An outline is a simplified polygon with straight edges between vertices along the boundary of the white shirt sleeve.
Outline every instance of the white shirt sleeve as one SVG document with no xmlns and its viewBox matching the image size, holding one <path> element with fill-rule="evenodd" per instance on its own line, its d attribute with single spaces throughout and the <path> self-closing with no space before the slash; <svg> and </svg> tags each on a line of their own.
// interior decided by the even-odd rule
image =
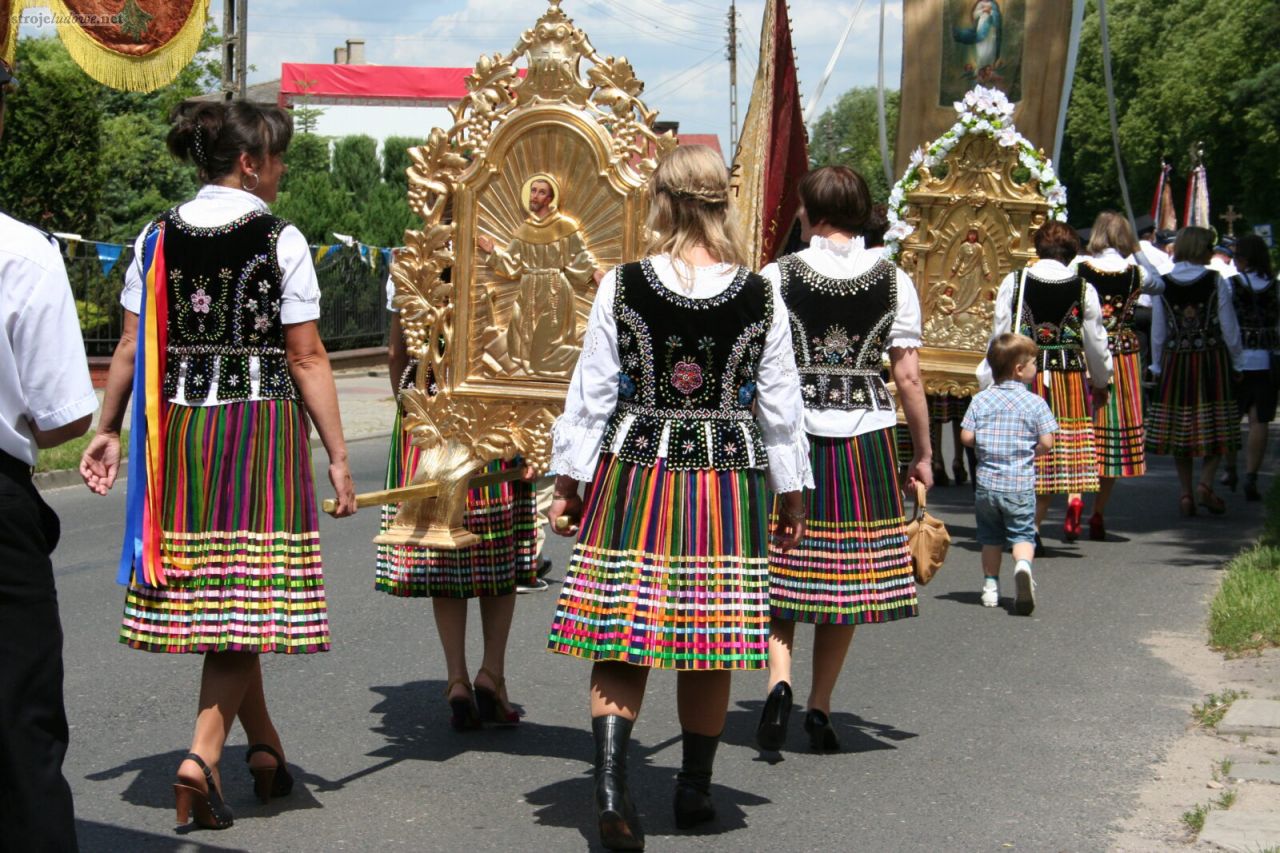
<svg viewBox="0 0 1280 853">
<path fill-rule="evenodd" d="M 1095 288 L 1090 284 L 1084 283 L 1085 292 L 1082 322 L 1083 349 L 1091 383 L 1095 388 L 1105 389 L 1111 381 L 1113 366 L 1106 330 L 1102 322 L 1100 301 Z"/>
<path fill-rule="evenodd" d="M 392 313 L 399 313 L 399 309 L 394 306 L 393 301 L 396 291 L 393 278 L 389 275 L 387 279 L 385 287 L 386 295 L 386 310 Z"/>
<path fill-rule="evenodd" d="M 920 348 L 922 344 L 922 319 L 919 298 L 911 278 L 902 269 L 896 269 L 897 311 L 888 337 L 887 348 Z"/>
<path fill-rule="evenodd" d="M 1167 307 L 1163 295 L 1159 295 L 1152 299 L 1152 318 L 1150 338 L 1151 358 L 1149 369 L 1153 375 L 1160 375 L 1162 367 L 1162 356 L 1167 333 L 1165 312 Z"/>
<path fill-rule="evenodd" d="M 145 240 L 149 224 L 136 239 L 134 245 L 134 255 L 126 270 L 124 287 L 121 293 L 120 301 L 125 310 L 135 314 L 141 314 L 142 307 L 141 303 L 143 282 L 143 268 Z"/>
<path fill-rule="evenodd" d="M 28 301 L 22 308 L 10 330 L 10 343 L 29 419 L 38 429 L 46 431 L 62 427 L 96 410 L 98 402 L 92 385 L 71 287 L 61 258 L 55 249 Z"/>
<path fill-rule="evenodd" d="M 282 230 L 277 241 L 277 259 L 282 272 L 282 289 L 281 322 L 287 325 L 317 320 L 320 315 L 320 290 L 310 249 L 300 230 L 290 224 Z"/>
<path fill-rule="evenodd" d="M 808 440 L 804 430 L 804 406 L 795 359 L 788 312 L 777 283 L 770 281 L 774 306 L 772 324 L 767 334 L 757 376 L 756 418 L 761 428 L 768 458 L 770 487 L 774 492 L 785 493 L 814 487 L 809 455 Z"/>
<path fill-rule="evenodd" d="M 608 272 L 600 282 L 588 320 L 581 353 L 573 374 L 566 398 L 564 412 L 553 424 L 551 471 L 556 474 L 572 477 L 580 481 L 590 481 L 593 477 L 608 420 L 616 408 L 618 395 L 618 376 L 622 369 L 618 349 L 616 320 L 612 311 L 616 292 L 616 269 Z"/>
<path fill-rule="evenodd" d="M 1219 320 L 1224 342 L 1228 349 L 1234 369 L 1238 372 L 1243 370 L 1243 359 L 1244 353 L 1241 333 L 1234 307 L 1231 284 L 1222 275 L 1218 275 L 1217 290 L 1219 313 Z"/>
</svg>

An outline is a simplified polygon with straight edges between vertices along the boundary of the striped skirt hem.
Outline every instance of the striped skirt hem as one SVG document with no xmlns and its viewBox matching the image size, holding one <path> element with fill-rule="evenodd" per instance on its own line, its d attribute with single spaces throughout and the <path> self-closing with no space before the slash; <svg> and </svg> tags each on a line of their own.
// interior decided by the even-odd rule
<svg viewBox="0 0 1280 853">
<path fill-rule="evenodd" d="M 1036 494 L 1063 494 L 1098 491 L 1098 454 L 1084 373 L 1076 371 L 1037 372 L 1033 390 L 1047 401 L 1059 427 L 1051 453 L 1035 458 Z"/>
<path fill-rule="evenodd" d="M 1151 454 L 1196 457 L 1222 455 L 1235 452 L 1240 447 L 1240 420 L 1235 401 L 1230 375 L 1231 366 L 1226 349 L 1220 348 L 1199 352 L 1166 352 L 1163 358 L 1159 388 L 1149 408 L 1146 423 L 1146 451 Z"/>
<path fill-rule="evenodd" d="M 580 534 L 559 596 L 548 640 L 549 651 L 595 661 L 618 661 L 645 667 L 680 670 L 760 669 L 766 667 L 769 625 L 765 479 L 763 470 L 669 470 L 662 458 L 653 466 L 637 466 L 606 453 L 600 458 L 583 517 Z"/>
<path fill-rule="evenodd" d="M 308 423 L 297 401 L 265 400 L 206 407 L 169 406 L 165 423 L 165 494 L 162 512 L 163 560 L 168 584 L 154 589 L 132 581 L 127 591 L 119 641 L 135 649 L 166 653 L 245 652 L 301 654 L 328 650 L 330 642 L 311 466 Z"/>
<path fill-rule="evenodd" d="M 771 616 L 778 619 L 818 624 L 862 624 L 893 621 L 918 615 L 918 601 L 908 548 L 902 499 L 898 484 L 892 427 L 849 438 L 808 437 L 815 488 L 804 493 L 808 517 L 804 539 L 793 549 L 784 552 L 771 543 L 769 552 Z"/>
</svg>

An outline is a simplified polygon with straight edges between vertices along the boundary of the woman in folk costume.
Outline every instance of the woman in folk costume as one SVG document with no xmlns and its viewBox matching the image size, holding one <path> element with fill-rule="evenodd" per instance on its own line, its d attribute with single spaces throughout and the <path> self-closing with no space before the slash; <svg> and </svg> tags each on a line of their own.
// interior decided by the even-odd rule
<svg viewBox="0 0 1280 853">
<path fill-rule="evenodd" d="M 661 161 L 651 179 L 651 257 L 614 268 L 600 284 L 562 416 L 555 424 L 552 468 L 558 479 L 550 516 L 579 535 L 550 630 L 550 650 L 593 661 L 589 698 L 596 752 L 595 806 L 603 845 L 614 850 L 643 849 L 643 837 L 626 787 L 626 748 L 651 668 L 675 670 L 684 753 L 673 802 L 677 826 L 684 829 L 714 819 L 710 788 L 714 756 L 726 716 L 732 671 L 766 666 L 768 623 L 767 531 L 769 488 L 779 494 L 781 548 L 793 546 L 803 533 L 802 489 L 811 485 L 800 393 L 786 311 L 776 288 L 746 269 L 728 212 L 728 175 L 720 156 L 703 145 L 681 146 Z M 591 480 L 585 506 L 577 485 Z"/>
<path fill-rule="evenodd" d="M 1270 254 L 1264 240 L 1255 233 L 1240 238 L 1235 247 L 1235 262 L 1240 274 L 1228 280 L 1232 287 L 1233 305 L 1241 331 L 1242 344 L 1241 373 L 1235 390 L 1240 414 L 1248 419 L 1244 494 L 1248 501 L 1261 500 L 1257 476 L 1266 452 L 1268 426 L 1276 415 L 1279 378 L 1276 373 L 1276 358 L 1280 350 L 1280 288 L 1273 277 Z M 1232 453 L 1223 482 L 1234 490 L 1237 480 L 1235 457 Z"/>
<path fill-rule="evenodd" d="M 469 490 L 464 525 L 482 540 L 471 547 L 449 551 L 413 545 L 378 544 L 375 589 L 397 597 L 430 597 L 436 628 L 445 657 L 447 676 L 445 696 L 451 710 L 451 725 L 457 732 L 477 728 L 486 723 L 507 726 L 519 724 L 519 713 L 510 704 L 505 687 L 505 656 L 514 610 L 517 582 L 536 582 L 536 506 L 531 482 L 520 480 Z M 391 314 L 388 355 L 393 390 L 398 399 L 403 390 L 414 387 L 419 366 L 406 350 L 399 314 L 394 305 L 394 282 L 387 280 L 387 308 Z M 403 427 L 403 408 L 397 405 L 386 477 L 387 489 L 411 485 L 423 453 Z M 466 662 L 466 633 L 469 599 L 478 599 L 484 642 L 483 659 L 473 684 Z M 393 525 L 398 507 L 389 504 L 382 509 L 381 529 L 384 533 Z M 521 463 L 494 461 L 487 469 L 494 473 Z M 426 381 L 427 393 L 435 394 L 434 378 L 428 370 Z"/>
<path fill-rule="evenodd" d="M 1098 292 L 1069 266 L 1080 250 L 1078 235 L 1068 224 L 1049 220 L 1034 233 L 1034 245 L 1039 260 L 1022 270 L 1008 274 L 997 291 L 992 339 L 1009 330 L 1029 336 L 1039 346 L 1040 366 L 1032 389 L 1047 401 L 1060 427 L 1051 453 L 1035 459 L 1037 504 L 1036 508 L 1037 556 L 1043 555 L 1039 531 L 1054 494 L 1069 495 L 1063 536 L 1070 542 L 1079 536 L 1083 506 L 1081 493 L 1099 491 L 1099 471 L 1092 412 L 1106 404 L 1113 368 Z"/>
<path fill-rule="evenodd" d="M 300 231 L 268 212 L 275 199 L 293 126 L 282 109 L 236 102 L 203 104 L 179 117 L 167 139 L 171 153 L 194 164 L 204 185 L 194 199 L 160 215 L 140 235 L 122 296 L 126 327 L 112 359 L 99 430 L 82 457 L 81 472 L 90 489 L 105 495 L 119 470 L 122 415 L 132 394 L 131 471 L 120 581 L 128 584 L 120 641 L 142 651 L 205 654 L 194 736 L 174 785 L 179 824 L 193 812 L 198 825 L 221 830 L 234 819 L 221 794 L 220 760 L 231 724 L 238 716 L 251 744 L 246 756 L 257 796 L 264 802 L 290 793 L 293 782 L 266 702 L 259 653 L 303 654 L 326 651 L 330 643 L 311 468 L 309 427 L 314 424 L 328 453 L 340 517 L 354 513 L 355 501 L 331 369 L 317 329 L 319 290 L 309 249 Z"/>
<path fill-rule="evenodd" d="M 1235 453 L 1240 441 L 1239 414 L 1233 396 L 1231 373 L 1242 369 L 1244 355 L 1230 284 L 1207 266 L 1213 255 L 1213 231 L 1204 228 L 1186 227 L 1179 232 L 1174 245 L 1174 269 L 1164 277 L 1165 289 L 1153 302 L 1151 371 L 1157 376 L 1157 388 L 1146 419 L 1146 452 L 1173 456 L 1182 490 L 1179 507 L 1183 516 L 1195 515 L 1197 502 L 1213 514 L 1225 513 L 1225 502 L 1212 491 L 1213 477 L 1222 455 Z M 1193 459 L 1203 458 L 1201 476 L 1193 494 Z"/>
<path fill-rule="evenodd" d="M 1100 541 L 1106 539 L 1104 513 L 1117 479 L 1143 476 L 1146 470 L 1143 428 L 1143 405 L 1141 381 L 1140 342 L 1134 326 L 1134 317 L 1140 295 L 1158 293 L 1163 287 L 1163 281 L 1149 277 L 1133 258 L 1140 248 L 1128 220 L 1116 211 L 1103 211 L 1095 220 L 1087 247 L 1090 257 L 1078 259 L 1077 273 L 1096 290 L 1099 300 L 1113 365 L 1113 380 L 1105 404 L 1094 409 L 1094 429 L 1098 461 L 1099 488 L 1089 520 L 1089 539 Z"/>
<path fill-rule="evenodd" d="M 928 411 L 918 369 L 921 328 L 920 305 L 911 279 L 877 252 L 863 248 L 862 230 L 871 205 L 866 180 L 848 167 L 834 166 L 811 171 L 799 184 L 801 236 L 810 247 L 766 267 L 761 274 L 781 292 L 789 314 L 805 409 L 804 418 L 815 488 L 805 493 L 806 536 L 794 550 L 770 549 L 770 606 L 769 691 L 757 732 L 760 747 L 774 751 L 783 745 L 792 702 L 791 665 L 796 623 L 814 624 L 813 672 L 804 725 L 814 750 L 835 751 L 840 745 L 829 718 L 832 693 L 857 626 L 916 616 L 918 609 L 895 453 L 896 406 L 881 376 L 881 362 L 887 352 L 916 451 L 907 469 L 907 484 L 932 485 Z"/>
</svg>

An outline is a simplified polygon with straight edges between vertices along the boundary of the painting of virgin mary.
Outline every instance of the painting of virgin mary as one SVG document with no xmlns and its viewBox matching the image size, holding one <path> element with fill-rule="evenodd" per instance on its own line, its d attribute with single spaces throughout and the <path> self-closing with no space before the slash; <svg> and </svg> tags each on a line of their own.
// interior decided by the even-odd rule
<svg viewBox="0 0 1280 853">
<path fill-rule="evenodd" d="M 1025 0 L 947 0 L 944 7 L 942 80 L 939 103 L 945 106 L 961 98 L 972 86 L 979 85 L 1000 89 L 1014 102 L 1020 101 L 1022 52 L 1025 24 Z"/>
</svg>

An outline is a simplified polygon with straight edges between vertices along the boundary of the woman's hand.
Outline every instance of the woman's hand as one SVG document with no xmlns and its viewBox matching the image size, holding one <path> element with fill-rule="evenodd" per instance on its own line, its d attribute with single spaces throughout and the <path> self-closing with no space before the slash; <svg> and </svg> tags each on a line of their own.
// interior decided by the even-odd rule
<svg viewBox="0 0 1280 853">
<path fill-rule="evenodd" d="M 779 520 L 773 532 L 775 542 L 784 553 L 797 546 L 804 536 L 806 511 L 801 490 L 779 494 L 780 502 Z"/>
<path fill-rule="evenodd" d="M 355 514 L 357 510 L 355 495 L 355 490 L 348 463 L 344 460 L 329 463 L 329 479 L 334 488 L 337 506 L 332 515 L 337 518 L 350 516 Z"/>
<path fill-rule="evenodd" d="M 907 470 L 903 488 L 914 493 L 915 485 L 918 482 L 923 484 L 926 490 L 932 488 L 933 484 L 932 458 L 926 458 L 916 455 L 911 462 Z"/>
<path fill-rule="evenodd" d="M 551 523 L 552 531 L 559 535 L 569 537 L 578 535 L 583 509 L 583 502 L 580 496 L 574 494 L 567 497 L 555 497 L 548 511 L 548 516 Z"/>
<path fill-rule="evenodd" d="M 100 432 L 94 436 L 82 454 L 79 471 L 87 487 L 92 491 L 100 495 L 105 495 L 113 486 L 118 473 L 121 459 L 120 437 L 118 433 L 110 432 Z M 137 464 L 143 464 L 140 459 Z"/>
<path fill-rule="evenodd" d="M 1091 400 L 1094 410 L 1098 410 L 1105 407 L 1109 398 L 1109 387 L 1104 388 L 1093 388 L 1091 391 Z"/>
</svg>

